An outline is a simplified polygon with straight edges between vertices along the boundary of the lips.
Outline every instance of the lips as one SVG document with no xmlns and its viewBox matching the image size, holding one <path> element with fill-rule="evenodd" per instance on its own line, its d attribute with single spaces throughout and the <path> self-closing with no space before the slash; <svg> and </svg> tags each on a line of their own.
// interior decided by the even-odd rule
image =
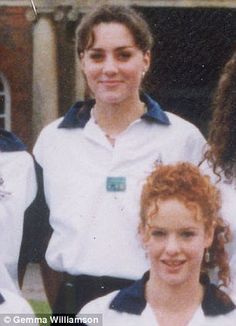
<svg viewBox="0 0 236 326">
<path fill-rule="evenodd" d="M 175 272 L 179 270 L 185 263 L 187 261 L 183 260 L 162 260 L 161 262 L 166 266 L 167 270 L 171 272 Z"/>
<path fill-rule="evenodd" d="M 114 85 L 122 83 L 120 80 L 102 80 L 99 82 L 105 85 Z"/>
<path fill-rule="evenodd" d="M 171 260 L 162 260 L 163 263 L 171 267 L 172 266 L 178 266 L 182 265 L 185 261 L 183 260 L 179 261 L 181 260 L 173 260 L 175 261 Z"/>
</svg>

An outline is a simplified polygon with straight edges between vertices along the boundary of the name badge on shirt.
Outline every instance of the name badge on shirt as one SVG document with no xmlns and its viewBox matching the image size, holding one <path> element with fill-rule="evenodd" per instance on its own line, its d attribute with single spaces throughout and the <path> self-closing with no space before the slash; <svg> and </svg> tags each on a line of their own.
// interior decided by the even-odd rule
<svg viewBox="0 0 236 326">
<path fill-rule="evenodd" d="M 125 191 L 126 189 L 126 178 L 124 177 L 107 177 L 106 182 L 106 190 L 110 192 L 116 192 Z"/>
</svg>

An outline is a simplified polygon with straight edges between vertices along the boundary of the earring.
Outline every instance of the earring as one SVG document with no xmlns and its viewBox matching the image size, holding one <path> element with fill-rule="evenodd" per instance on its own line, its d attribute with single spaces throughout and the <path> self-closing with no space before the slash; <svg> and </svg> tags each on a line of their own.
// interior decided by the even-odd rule
<svg viewBox="0 0 236 326">
<path fill-rule="evenodd" d="M 205 252 L 204 259 L 206 263 L 209 263 L 210 261 L 210 253 L 208 247 Z"/>
<path fill-rule="evenodd" d="M 144 78 L 146 73 L 145 69 L 142 73 L 142 77 Z"/>
</svg>

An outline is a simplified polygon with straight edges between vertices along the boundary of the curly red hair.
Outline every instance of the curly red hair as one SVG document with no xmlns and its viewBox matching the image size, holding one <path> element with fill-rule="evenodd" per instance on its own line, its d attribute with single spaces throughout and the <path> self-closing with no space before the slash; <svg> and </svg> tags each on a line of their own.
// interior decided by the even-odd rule
<svg viewBox="0 0 236 326">
<path fill-rule="evenodd" d="M 147 226 L 150 220 L 158 211 L 158 202 L 161 200 L 173 199 L 174 198 L 179 200 L 189 208 L 200 208 L 201 215 L 206 231 L 214 229 L 213 245 L 209 248 L 210 258 L 210 262 L 202 261 L 202 271 L 207 272 L 211 269 L 218 267 L 218 276 L 224 286 L 228 286 L 230 281 L 230 277 L 228 259 L 225 249 L 225 244 L 229 242 L 231 236 L 229 227 L 220 216 L 221 200 L 219 191 L 210 181 L 210 176 L 202 175 L 199 168 L 189 163 L 178 163 L 174 165 L 158 165 L 148 178 L 143 188 L 141 199 L 141 210 L 140 214 L 141 218 L 140 228 Z M 155 211 L 150 212 L 150 207 L 155 207 Z M 196 217 L 200 217 L 198 213 Z"/>
</svg>

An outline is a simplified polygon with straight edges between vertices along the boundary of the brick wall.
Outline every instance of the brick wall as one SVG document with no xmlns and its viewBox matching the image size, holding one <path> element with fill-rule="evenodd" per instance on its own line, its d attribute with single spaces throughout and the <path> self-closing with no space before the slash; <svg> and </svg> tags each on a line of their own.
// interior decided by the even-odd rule
<svg viewBox="0 0 236 326">
<path fill-rule="evenodd" d="M 5 76 L 9 83 L 11 95 L 12 129 L 23 141 L 29 145 L 31 144 L 31 136 L 32 132 L 31 128 L 32 110 L 32 24 L 26 20 L 25 13 L 27 8 L 19 7 L 0 7 L 0 70 Z"/>
</svg>

